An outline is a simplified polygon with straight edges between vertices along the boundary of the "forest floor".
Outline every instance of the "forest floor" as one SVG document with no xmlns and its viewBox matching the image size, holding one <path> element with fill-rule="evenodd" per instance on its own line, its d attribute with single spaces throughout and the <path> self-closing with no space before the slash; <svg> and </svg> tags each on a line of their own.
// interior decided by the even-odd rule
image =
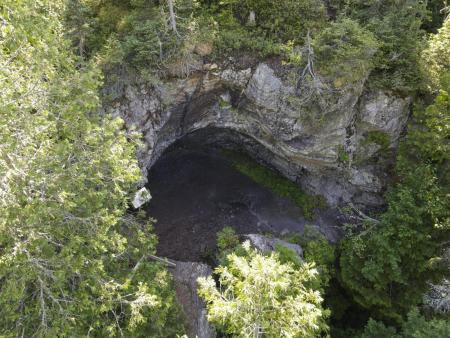
<svg viewBox="0 0 450 338">
<path fill-rule="evenodd" d="M 176 147 L 164 153 L 150 170 L 148 186 L 153 199 L 147 205 L 148 214 L 157 220 L 155 231 L 159 238 L 159 243 L 157 247 L 158 255 L 182 261 L 207 261 L 216 249 L 216 233 L 226 226 L 232 226 L 238 234 L 261 233 L 279 236 L 303 232 L 305 225 L 313 225 L 331 241 L 335 241 L 339 237 L 339 233 L 336 219 L 337 211 L 333 209 L 317 211 L 314 220 L 308 221 L 303 217 L 301 209 L 290 200 L 256 183 L 236 169 L 230 161 L 219 149 L 209 148 L 205 149 Z"/>
</svg>

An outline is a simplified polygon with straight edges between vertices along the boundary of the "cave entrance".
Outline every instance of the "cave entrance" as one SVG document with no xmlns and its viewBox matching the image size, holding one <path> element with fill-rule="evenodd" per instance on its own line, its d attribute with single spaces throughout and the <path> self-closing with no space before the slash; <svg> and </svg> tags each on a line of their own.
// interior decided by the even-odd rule
<svg viewBox="0 0 450 338">
<path fill-rule="evenodd" d="M 232 131 L 220 129 L 206 128 L 192 133 L 182 138 L 165 150 L 149 171 L 148 186 L 153 198 L 146 207 L 149 215 L 156 219 L 155 231 L 159 238 L 159 243 L 157 247 L 158 255 L 182 261 L 208 261 L 216 247 L 216 233 L 226 226 L 233 227 L 238 234 L 261 233 L 279 235 L 302 232 L 307 222 L 298 206 L 290 200 L 259 184 L 238 170 L 234 164 L 232 154 L 237 152 L 260 151 L 254 141 Z"/>
</svg>

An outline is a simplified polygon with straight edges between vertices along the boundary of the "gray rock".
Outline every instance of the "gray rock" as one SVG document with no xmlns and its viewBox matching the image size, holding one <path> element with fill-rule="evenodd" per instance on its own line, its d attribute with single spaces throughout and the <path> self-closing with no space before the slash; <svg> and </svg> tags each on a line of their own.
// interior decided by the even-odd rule
<svg viewBox="0 0 450 338">
<path fill-rule="evenodd" d="M 211 268 L 206 264 L 195 262 L 176 262 L 176 267 L 170 269 L 175 281 L 176 297 L 186 316 L 187 321 L 188 337 L 208 338 L 216 336 L 214 327 L 207 322 L 207 312 L 205 304 L 199 297 L 197 293 L 197 279 L 200 277 L 205 277 L 212 274 Z"/>
<path fill-rule="evenodd" d="M 247 87 L 246 92 L 246 96 L 252 100 L 258 105 L 263 106 L 269 109 L 277 109 L 279 106 L 279 102 L 281 98 L 281 94 L 282 84 L 281 80 L 274 75 L 274 71 L 270 67 L 263 63 L 261 63 L 256 69 Z"/>
<path fill-rule="evenodd" d="M 141 82 L 125 72 L 103 90 L 105 99 L 103 111 L 123 118 L 127 129 L 139 131 L 143 136 L 143 145 L 137 155 L 144 179 L 148 170 L 168 147 L 179 139 L 193 132 L 207 128 L 224 131 L 234 131 L 228 134 L 227 144 L 237 144 L 254 157 L 271 165 L 287 177 L 298 182 L 308 191 L 323 195 L 331 205 L 352 201 L 356 203 L 363 196 L 367 206 L 379 205 L 382 201 L 381 194 L 385 185 L 385 176 L 386 167 L 382 164 L 370 167 L 365 165 L 371 157 L 378 156 L 378 145 L 364 144 L 366 132 L 376 130 L 389 134 L 392 147 L 396 147 L 407 120 L 411 99 L 398 97 L 381 91 L 364 92 L 364 81 L 353 84 L 351 88 L 329 90 L 325 87 L 321 100 L 308 99 L 302 91 L 297 97 L 292 85 L 281 79 L 269 65 L 260 62 L 253 72 L 251 68 L 240 70 L 214 64 L 214 69 L 207 67 L 182 79 L 173 78 L 148 84 Z M 350 159 L 358 156 L 358 160 L 344 164 L 340 162 L 338 148 L 348 152 Z M 321 115 L 320 123 L 312 124 L 317 114 Z M 213 138 L 217 145 L 221 140 Z"/>
<path fill-rule="evenodd" d="M 351 176 L 350 176 L 349 180 L 353 185 L 358 186 L 365 191 L 378 191 L 382 188 L 379 178 L 364 168 L 357 170 L 352 168 L 350 172 Z"/>
<path fill-rule="evenodd" d="M 142 188 L 136 192 L 132 201 L 132 204 L 135 209 L 137 209 L 146 203 L 151 200 L 151 195 L 149 191 L 144 187 Z"/>
<path fill-rule="evenodd" d="M 245 87 L 250 78 L 252 74 L 251 70 L 252 69 L 248 68 L 247 69 L 238 71 L 236 71 L 232 69 L 226 69 L 222 71 L 219 75 L 221 78 L 223 80 L 229 84 L 240 87 Z"/>
<path fill-rule="evenodd" d="M 250 241 L 251 245 L 260 251 L 264 253 L 275 251 L 278 244 L 294 251 L 299 259 L 303 261 L 303 251 L 301 246 L 284 241 L 277 238 L 271 238 L 258 234 L 249 234 L 243 236 Z"/>
<path fill-rule="evenodd" d="M 360 106 L 360 128 L 363 130 L 375 130 L 382 131 L 389 135 L 393 143 L 396 142 L 404 128 L 408 117 L 409 109 L 412 100 L 410 97 L 406 98 L 397 97 L 381 91 L 377 91 L 363 95 Z"/>
</svg>

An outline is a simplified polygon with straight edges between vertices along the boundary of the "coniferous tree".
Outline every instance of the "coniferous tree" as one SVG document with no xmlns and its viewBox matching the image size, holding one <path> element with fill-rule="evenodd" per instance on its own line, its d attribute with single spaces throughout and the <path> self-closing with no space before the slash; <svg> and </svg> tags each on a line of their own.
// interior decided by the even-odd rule
<svg viewBox="0 0 450 338">
<path fill-rule="evenodd" d="M 20 336 L 25 337 L 133 336 L 148 335 L 173 337 L 179 330 L 179 321 L 167 324 L 177 313 L 173 306 L 174 298 L 167 272 L 158 265 L 147 260 L 147 254 L 154 252 L 156 238 L 151 232 L 151 225 L 126 215 L 129 194 L 135 187 L 140 174 L 135 158 L 135 136 L 123 133 L 121 120 L 101 116 L 96 112 L 99 102 L 97 92 L 100 82 L 100 75 L 93 65 L 84 65 L 71 54 L 71 47 L 64 38 L 61 17 L 64 10 L 64 1 L 46 0 L 40 1 L 28 0 L 20 1 L 4 0 L 0 6 L 0 138 L 0 296 L 0 335 L 6 337 Z"/>
</svg>

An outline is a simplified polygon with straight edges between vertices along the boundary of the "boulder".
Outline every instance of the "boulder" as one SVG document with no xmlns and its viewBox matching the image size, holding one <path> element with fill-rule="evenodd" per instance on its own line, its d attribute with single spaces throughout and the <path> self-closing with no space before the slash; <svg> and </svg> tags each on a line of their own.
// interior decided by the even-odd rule
<svg viewBox="0 0 450 338">
<path fill-rule="evenodd" d="M 244 236 L 244 238 L 248 239 L 252 245 L 257 249 L 264 253 L 275 251 L 278 244 L 294 251 L 299 259 L 303 261 L 303 251 L 300 245 L 293 244 L 288 242 L 277 238 L 271 238 L 258 234 L 249 234 Z"/>
<path fill-rule="evenodd" d="M 135 209 L 137 209 L 146 203 L 151 200 L 151 195 L 149 191 L 144 187 L 142 188 L 136 192 L 132 201 L 132 204 Z"/>
</svg>

